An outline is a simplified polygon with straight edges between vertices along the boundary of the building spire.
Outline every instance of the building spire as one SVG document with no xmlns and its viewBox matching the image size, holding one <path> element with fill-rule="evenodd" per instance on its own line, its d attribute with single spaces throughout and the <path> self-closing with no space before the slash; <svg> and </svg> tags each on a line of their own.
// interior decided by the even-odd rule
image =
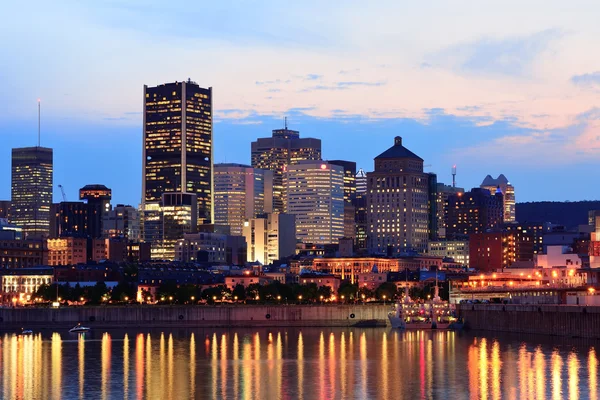
<svg viewBox="0 0 600 400">
<path fill-rule="evenodd" d="M 284 129 L 286 130 L 288 129 L 287 120 L 287 116 L 285 116 L 284 119 Z"/>
<path fill-rule="evenodd" d="M 41 145 L 41 99 L 38 98 L 38 142 L 37 146 L 40 147 Z"/>
</svg>

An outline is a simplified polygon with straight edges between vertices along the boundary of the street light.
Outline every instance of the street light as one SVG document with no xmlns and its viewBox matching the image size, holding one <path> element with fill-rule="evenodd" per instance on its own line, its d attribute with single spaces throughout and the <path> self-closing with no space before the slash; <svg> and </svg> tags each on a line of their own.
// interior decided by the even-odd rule
<svg viewBox="0 0 600 400">
<path fill-rule="evenodd" d="M 303 301 L 302 300 L 302 295 L 299 295 L 298 298 L 299 302 Z"/>
<path fill-rule="evenodd" d="M 127 301 L 129 301 L 129 297 L 127 296 L 125 296 L 124 300 Z"/>
<path fill-rule="evenodd" d="M 195 296 L 191 296 L 191 301 L 194 301 L 195 300 Z"/>
<path fill-rule="evenodd" d="M 173 296 L 169 296 L 169 301 L 172 301 L 173 300 Z"/>
<path fill-rule="evenodd" d="M 277 297 L 277 300 L 281 300 L 281 296 L 279 294 Z"/>
<path fill-rule="evenodd" d="M 386 299 L 386 295 L 383 295 L 384 305 L 385 306 Z"/>
<path fill-rule="evenodd" d="M 320 301 L 323 302 L 323 300 L 324 296 L 322 294 L 320 297 Z"/>
</svg>

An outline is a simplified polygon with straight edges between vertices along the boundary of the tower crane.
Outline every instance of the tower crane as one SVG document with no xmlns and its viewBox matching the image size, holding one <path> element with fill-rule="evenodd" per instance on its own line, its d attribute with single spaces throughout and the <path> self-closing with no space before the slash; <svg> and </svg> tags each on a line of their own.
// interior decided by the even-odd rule
<svg viewBox="0 0 600 400">
<path fill-rule="evenodd" d="M 63 200 L 65 203 L 67 200 L 66 195 L 63 187 L 60 183 L 58 186 L 60 188 Z"/>
</svg>

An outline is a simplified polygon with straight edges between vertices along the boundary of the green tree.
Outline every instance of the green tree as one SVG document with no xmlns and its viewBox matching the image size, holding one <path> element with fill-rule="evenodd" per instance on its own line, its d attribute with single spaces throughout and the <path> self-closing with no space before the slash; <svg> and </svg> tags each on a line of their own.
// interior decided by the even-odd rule
<svg viewBox="0 0 600 400">
<path fill-rule="evenodd" d="M 384 282 L 377 288 L 375 292 L 376 298 L 380 300 L 384 299 L 383 295 L 384 297 L 385 295 L 385 299 L 389 300 L 393 300 L 397 295 L 397 287 L 394 283 L 390 282 Z"/>
<path fill-rule="evenodd" d="M 236 296 L 238 301 L 244 301 L 246 298 L 246 291 L 245 287 L 241 284 L 237 284 L 234 288 L 234 289 L 232 293 L 232 296 L 235 300 Z"/>
<path fill-rule="evenodd" d="M 355 300 L 358 290 L 358 285 L 350 283 L 351 282 L 346 281 L 342 282 L 338 290 L 338 294 L 341 299 L 342 295 L 344 297 L 344 301 L 350 301 Z"/>
<path fill-rule="evenodd" d="M 116 286 L 112 289 L 111 294 L 111 300 L 116 301 L 125 301 L 126 297 L 129 300 L 135 300 L 136 296 L 135 286 L 131 283 L 123 281 Z"/>
<path fill-rule="evenodd" d="M 317 296 L 319 300 L 323 299 L 323 301 L 328 299 L 332 297 L 333 292 L 330 286 L 320 286 L 317 291 Z"/>
<path fill-rule="evenodd" d="M 363 286 L 364 287 L 360 287 L 358 291 L 358 295 L 360 300 L 365 301 L 373 298 L 374 296 L 374 291 L 373 291 L 367 287 Z"/>
<path fill-rule="evenodd" d="M 97 282 L 93 287 L 89 288 L 88 294 L 87 297 L 88 298 L 90 303 L 95 304 L 99 304 L 102 300 L 104 296 L 108 294 L 109 290 L 104 282 Z"/>
</svg>

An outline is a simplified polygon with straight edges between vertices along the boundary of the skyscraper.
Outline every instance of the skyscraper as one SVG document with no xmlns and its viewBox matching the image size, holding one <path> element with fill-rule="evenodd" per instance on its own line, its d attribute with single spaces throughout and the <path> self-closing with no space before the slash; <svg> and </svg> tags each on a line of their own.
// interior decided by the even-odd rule
<svg viewBox="0 0 600 400">
<path fill-rule="evenodd" d="M 296 244 L 295 221 L 295 216 L 291 214 L 274 213 L 260 215 L 256 218 L 250 219 L 244 222 L 243 232 L 247 245 L 247 261 L 252 262 L 257 261 L 264 265 L 268 265 L 285 257 L 294 255 Z"/>
<path fill-rule="evenodd" d="M 463 193 L 448 194 L 446 208 L 446 237 L 456 238 L 477 233 L 486 232 L 487 230 L 501 227 L 503 219 L 503 195 L 498 189 L 491 194 L 489 190 L 480 188 L 473 188 L 471 191 Z"/>
<path fill-rule="evenodd" d="M 464 193 L 464 188 L 455 187 L 450 185 L 446 185 L 443 183 L 437 183 L 436 197 L 437 229 L 437 234 L 438 238 L 446 238 L 446 230 L 447 200 L 450 195 L 460 193 Z"/>
<path fill-rule="evenodd" d="M 155 87 L 144 86 L 144 96 L 143 165 L 143 186 L 142 209 L 144 213 L 144 240 L 150 241 L 154 240 L 152 232 L 157 218 L 163 194 L 176 192 L 195 194 L 197 198 L 197 223 L 208 223 L 212 221 L 212 175 L 213 161 L 212 88 L 205 89 L 188 79 L 188 81 L 163 84 Z"/>
<path fill-rule="evenodd" d="M 251 159 L 252 167 L 260 169 L 264 169 L 273 171 L 273 211 L 278 212 L 283 212 L 285 196 L 283 181 L 283 176 L 286 166 L 295 164 L 304 160 L 321 160 L 321 140 L 312 138 L 300 138 L 298 131 L 289 130 L 286 125 L 284 129 L 273 130 L 271 138 L 260 138 L 251 144 Z"/>
<path fill-rule="evenodd" d="M 499 188 L 503 195 L 504 217 L 504 223 L 516 222 L 515 193 L 515 189 L 504 175 L 500 174 L 496 180 L 489 175 L 486 176 L 480 187 L 489 190 L 493 195 Z"/>
<path fill-rule="evenodd" d="M 112 197 L 112 191 L 104 185 L 97 184 L 87 185 L 79 190 L 79 198 L 87 204 L 88 224 L 87 232 L 90 237 L 95 238 L 101 238 L 103 235 L 103 217 L 109 212 L 111 208 L 110 202 Z"/>
<path fill-rule="evenodd" d="M 375 158 L 375 171 L 367 173 L 367 202 L 368 248 L 371 253 L 396 253 L 408 250 L 413 250 L 421 252 L 426 249 L 429 233 L 429 196 L 428 192 L 429 176 L 423 172 L 423 159 L 418 156 L 403 146 L 401 137 L 395 137 L 393 146 Z"/>
<path fill-rule="evenodd" d="M 175 246 L 178 240 L 183 238 L 185 233 L 195 233 L 197 225 L 197 199 L 195 194 L 187 193 L 176 193 L 163 193 L 162 198 L 162 240 L 160 245 L 155 248 L 151 249 L 151 255 L 153 259 L 175 260 Z"/>
<path fill-rule="evenodd" d="M 364 170 L 361 167 L 356 174 L 355 178 L 356 184 L 355 215 L 355 222 L 356 228 L 355 243 L 357 251 L 362 252 L 366 251 L 367 247 L 367 197 L 366 199 L 367 192 L 367 176 Z"/>
<path fill-rule="evenodd" d="M 53 149 L 38 146 L 36 147 L 16 148 L 12 149 L 11 204 L 10 221 L 14 224 L 23 228 L 23 234 L 25 238 L 39 238 L 49 236 L 50 226 L 50 207 L 52 202 L 53 184 Z"/>
<path fill-rule="evenodd" d="M 344 237 L 344 185 L 343 181 L 344 171 L 342 167 L 323 161 L 302 161 L 293 165 L 288 166 L 284 178 L 286 197 L 286 213 L 296 215 L 296 238 L 305 243 L 322 244 L 330 244 L 337 243 L 339 238 Z"/>
<path fill-rule="evenodd" d="M 259 214 L 272 212 L 273 186 L 273 171 L 257 169 L 241 164 L 222 163 L 214 165 L 214 206 L 215 224 L 226 225 L 230 226 L 231 235 L 241 236 L 244 221 L 254 218 Z"/>
<path fill-rule="evenodd" d="M 356 163 L 351 161 L 337 160 L 330 160 L 329 163 L 334 165 L 338 165 L 344 168 L 344 237 L 354 239 L 356 236 L 356 201 L 357 197 L 356 190 Z"/>
</svg>

